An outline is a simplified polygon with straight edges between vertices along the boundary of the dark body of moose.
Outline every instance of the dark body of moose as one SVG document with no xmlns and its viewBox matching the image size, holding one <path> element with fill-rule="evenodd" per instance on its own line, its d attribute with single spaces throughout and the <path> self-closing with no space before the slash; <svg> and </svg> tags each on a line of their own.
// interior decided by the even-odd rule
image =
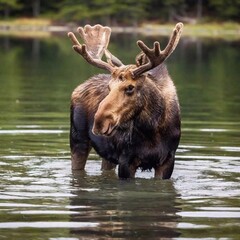
<svg viewBox="0 0 240 240">
<path fill-rule="evenodd" d="M 100 25 L 91 26 L 87 24 L 84 28 L 78 27 L 78 31 L 85 44 L 80 44 L 73 33 L 67 33 L 73 43 L 73 49 L 84 57 L 86 61 L 95 66 L 107 70 L 111 74 L 102 74 L 96 75 L 81 84 L 73 91 L 71 100 L 70 133 L 70 143 L 72 163 L 72 169 L 83 170 L 92 146 L 102 158 L 102 170 L 113 169 L 118 163 L 118 178 L 133 178 L 138 167 L 145 170 L 154 168 L 156 177 L 164 179 L 170 178 L 174 167 L 175 153 L 179 143 L 181 131 L 180 109 L 175 87 L 163 62 L 173 51 L 178 44 L 183 26 L 182 22 L 178 23 L 175 27 L 166 48 L 162 51 L 159 43 L 155 42 L 151 50 L 141 41 L 136 42 L 142 51 L 136 58 L 136 64 L 130 65 L 124 65 L 118 58 L 111 54 L 107 48 L 110 39 L 111 29 Z M 107 61 L 100 60 L 104 54 Z"/>
</svg>

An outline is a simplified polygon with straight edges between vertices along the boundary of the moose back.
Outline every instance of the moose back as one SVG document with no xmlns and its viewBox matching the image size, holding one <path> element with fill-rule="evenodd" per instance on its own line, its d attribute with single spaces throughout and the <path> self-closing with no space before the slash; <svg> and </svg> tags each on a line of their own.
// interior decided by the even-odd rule
<svg viewBox="0 0 240 240">
<path fill-rule="evenodd" d="M 170 178 L 174 167 L 175 155 L 179 143 L 181 132 L 181 124 L 179 103 L 175 87 L 163 62 L 173 52 L 179 41 L 183 25 L 179 22 L 175 27 L 167 45 L 165 49 L 161 51 L 159 42 L 154 42 L 153 48 L 149 48 L 141 41 L 136 41 L 141 51 L 136 58 L 136 63 L 131 65 L 125 65 L 107 49 L 112 29 L 98 25 L 93 26 L 87 25 L 83 28 L 79 27 L 78 31 L 84 43 L 80 43 L 71 31 L 68 35 L 73 43 L 73 49 L 78 53 L 89 63 L 110 73 L 95 75 L 80 85 L 73 91 L 71 99 L 70 134 L 70 142 L 72 165 L 72 169 L 83 170 L 92 147 L 102 157 L 102 170 L 112 169 L 118 164 L 118 178 L 133 178 L 137 169 L 148 170 L 155 169 L 155 177 L 166 179 Z M 106 61 L 101 59 L 105 55 Z"/>
</svg>

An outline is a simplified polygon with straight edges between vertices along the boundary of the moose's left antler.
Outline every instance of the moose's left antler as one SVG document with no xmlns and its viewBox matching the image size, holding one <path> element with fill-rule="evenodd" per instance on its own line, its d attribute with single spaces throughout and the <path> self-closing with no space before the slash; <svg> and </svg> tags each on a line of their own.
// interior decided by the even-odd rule
<svg viewBox="0 0 240 240">
<path fill-rule="evenodd" d="M 175 27 L 168 43 L 165 49 L 161 51 L 159 42 L 154 42 L 154 45 L 152 49 L 148 48 L 141 40 L 137 41 L 137 43 L 139 47 L 142 51 L 143 53 L 140 54 L 136 60 L 137 61 L 137 65 L 138 67 L 132 70 L 132 74 L 133 78 L 137 78 L 138 77 L 145 72 L 146 72 L 154 68 L 159 65 L 163 62 L 169 57 L 176 47 L 179 41 L 181 34 L 183 26 L 183 24 L 181 23 L 177 23 Z"/>
<path fill-rule="evenodd" d="M 84 42 L 84 44 L 80 44 L 75 35 L 71 32 L 68 33 L 68 35 L 74 45 L 73 44 L 73 49 L 82 56 L 88 62 L 92 65 L 106 70 L 110 72 L 114 72 L 114 66 L 119 66 L 123 65 L 119 59 L 118 59 L 110 53 L 107 49 L 108 46 L 111 33 L 111 29 L 108 27 L 104 27 L 98 24 L 94 26 L 86 25 L 84 28 L 80 27 L 77 30 L 79 33 L 81 37 Z M 107 58 L 107 62 L 105 62 L 101 59 L 103 55 L 104 54 L 105 54 Z"/>
</svg>

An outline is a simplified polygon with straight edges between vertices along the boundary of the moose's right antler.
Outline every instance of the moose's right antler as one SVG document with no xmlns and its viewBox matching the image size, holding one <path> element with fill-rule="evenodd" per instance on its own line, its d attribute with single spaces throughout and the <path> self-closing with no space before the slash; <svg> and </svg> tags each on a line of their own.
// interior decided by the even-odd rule
<svg viewBox="0 0 240 240">
<path fill-rule="evenodd" d="M 84 42 L 84 44 L 80 44 L 75 35 L 71 32 L 68 33 L 68 35 L 74 45 L 73 44 L 73 49 L 82 56 L 88 62 L 92 65 L 106 70 L 110 72 L 111 73 L 115 70 L 114 66 L 119 66 L 123 65 L 121 61 L 110 53 L 107 49 L 108 46 L 111 33 L 111 29 L 108 27 L 104 27 L 98 24 L 94 26 L 86 25 L 84 28 L 80 27 L 77 30 L 79 33 Z M 103 55 L 104 54 L 105 54 L 107 58 L 107 62 L 102 61 L 101 59 Z"/>
<path fill-rule="evenodd" d="M 154 42 L 154 45 L 152 49 L 148 48 L 142 41 L 137 41 L 137 43 L 142 52 L 139 56 L 138 54 L 136 61 L 137 61 L 137 65 L 138 67 L 133 70 L 132 71 L 133 78 L 137 78 L 138 77 L 145 72 L 146 72 L 154 68 L 159 65 L 166 60 L 167 57 L 169 57 L 176 47 L 179 41 L 181 34 L 183 26 L 183 24 L 181 23 L 177 23 L 175 27 L 167 45 L 165 49 L 161 51 L 159 42 Z"/>
</svg>

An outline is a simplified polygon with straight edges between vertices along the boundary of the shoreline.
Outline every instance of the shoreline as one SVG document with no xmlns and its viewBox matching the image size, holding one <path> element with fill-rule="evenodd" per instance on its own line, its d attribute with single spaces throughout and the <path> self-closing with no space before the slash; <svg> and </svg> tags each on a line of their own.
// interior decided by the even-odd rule
<svg viewBox="0 0 240 240">
<path fill-rule="evenodd" d="M 69 23 L 64 25 L 54 25 L 51 21 L 42 19 L 43 20 L 21 19 L 23 20 L 4 21 L 0 21 L 0 36 L 5 36 L 34 37 L 45 37 L 50 36 L 53 34 L 63 34 L 70 31 L 76 32 L 78 26 L 74 24 Z M 216 38 L 226 39 L 233 40 L 240 40 L 240 23 L 229 23 L 210 23 L 190 25 L 191 24 L 185 24 L 183 33 L 183 37 Z M 138 27 L 127 27 L 115 26 L 111 27 L 113 33 L 140 34 L 146 36 L 169 36 L 173 29 L 175 24 L 165 24 L 145 23 Z"/>
</svg>

